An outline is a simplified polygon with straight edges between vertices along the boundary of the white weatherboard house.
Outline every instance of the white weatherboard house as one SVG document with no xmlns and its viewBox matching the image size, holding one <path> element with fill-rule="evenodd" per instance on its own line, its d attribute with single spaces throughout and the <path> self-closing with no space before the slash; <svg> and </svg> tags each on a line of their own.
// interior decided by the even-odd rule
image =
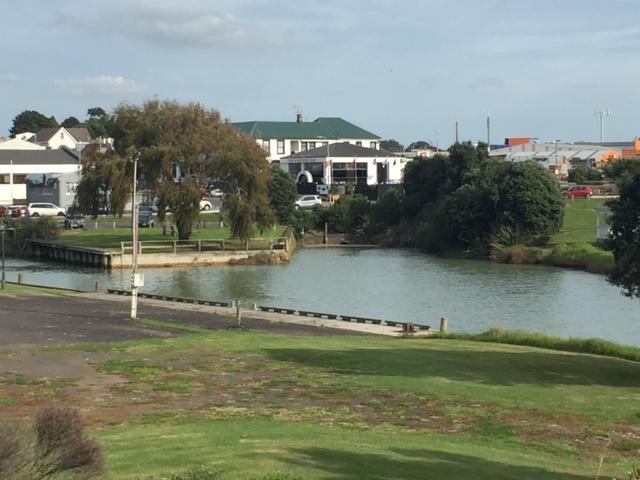
<svg viewBox="0 0 640 480">
<path fill-rule="evenodd" d="M 319 183 L 329 185 L 350 183 L 371 185 L 400 183 L 404 167 L 409 159 L 385 150 L 361 147 L 347 142 L 330 144 L 325 146 L 293 154 L 280 159 L 280 167 L 295 176 L 299 183 Z"/>
<path fill-rule="evenodd" d="M 0 150 L 0 204 L 7 205 L 18 203 L 27 203 L 27 176 L 35 174 L 73 174 L 65 175 L 66 183 L 60 187 L 64 189 L 64 195 L 73 201 L 76 188 L 80 178 L 81 168 L 77 156 L 67 148 L 60 149 L 30 150 Z"/>
<path fill-rule="evenodd" d="M 324 147 L 329 144 L 346 142 L 371 149 L 378 149 L 380 144 L 380 137 L 338 117 L 321 117 L 311 122 L 304 122 L 300 113 L 295 122 L 259 121 L 232 123 L 235 128 L 254 138 L 259 145 L 263 147 L 268 154 L 268 161 L 275 162 L 286 156 L 320 147 Z"/>
<path fill-rule="evenodd" d="M 36 144 L 44 146 L 51 149 L 57 149 L 63 147 L 73 150 L 77 150 L 79 146 L 90 144 L 92 139 L 88 129 L 83 127 L 77 128 L 54 127 L 40 129 L 35 135 L 32 140 Z"/>
</svg>

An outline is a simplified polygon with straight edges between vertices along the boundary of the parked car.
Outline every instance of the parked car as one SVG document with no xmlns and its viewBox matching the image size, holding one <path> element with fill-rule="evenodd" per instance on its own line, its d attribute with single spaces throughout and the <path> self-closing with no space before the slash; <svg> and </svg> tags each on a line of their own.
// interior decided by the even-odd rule
<svg viewBox="0 0 640 480">
<path fill-rule="evenodd" d="M 294 204 L 294 208 L 299 209 L 310 209 L 322 205 L 322 201 L 319 195 L 305 195 L 300 197 L 296 200 Z"/>
<path fill-rule="evenodd" d="M 69 230 L 76 229 L 85 229 L 85 219 L 84 215 L 77 213 L 68 214 L 65 218 L 64 223 L 64 228 Z"/>
<path fill-rule="evenodd" d="M 29 216 L 33 217 L 44 216 L 65 216 L 65 209 L 51 203 L 30 203 L 28 206 L 28 212 Z"/>
<path fill-rule="evenodd" d="M 152 228 L 155 224 L 152 210 L 147 208 L 148 209 L 140 209 L 138 212 L 138 227 L 147 227 Z"/>
<path fill-rule="evenodd" d="M 201 199 L 199 209 L 200 207 L 200 211 L 210 211 L 212 208 L 212 204 L 209 200 L 205 199 Z"/>
<path fill-rule="evenodd" d="M 14 218 L 21 218 L 28 217 L 29 215 L 28 207 L 25 205 L 13 205 L 9 207 L 10 216 Z"/>
<path fill-rule="evenodd" d="M 4 217 L 10 214 L 8 206 L 4 206 L 0 205 L 0 217 Z"/>
<path fill-rule="evenodd" d="M 570 188 L 563 192 L 563 197 L 571 199 L 579 198 L 590 199 L 593 195 L 593 190 L 591 187 L 578 185 Z"/>
</svg>

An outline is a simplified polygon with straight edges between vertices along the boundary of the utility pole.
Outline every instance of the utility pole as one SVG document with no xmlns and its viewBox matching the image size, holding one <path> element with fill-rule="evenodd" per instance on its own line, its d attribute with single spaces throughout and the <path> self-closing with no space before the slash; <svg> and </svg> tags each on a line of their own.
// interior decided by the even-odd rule
<svg viewBox="0 0 640 480">
<path fill-rule="evenodd" d="M 457 119 L 455 122 L 455 143 L 459 143 L 459 125 Z"/>
<path fill-rule="evenodd" d="M 604 144 L 604 121 L 605 117 L 609 117 L 613 114 L 610 108 L 606 110 L 602 110 L 594 112 L 594 115 L 600 118 L 600 144 Z"/>
<path fill-rule="evenodd" d="M 487 134 L 487 148 L 490 153 L 491 148 L 491 144 L 490 137 L 491 139 L 490 132 L 490 114 L 487 114 L 486 122 Z"/>
<path fill-rule="evenodd" d="M 138 238 L 138 230 L 137 207 L 136 201 L 137 193 L 137 169 L 138 157 L 134 155 L 133 180 L 132 207 L 132 262 L 131 285 L 131 307 L 130 318 L 134 321 L 137 317 L 137 296 L 140 283 L 137 272 Z"/>
</svg>

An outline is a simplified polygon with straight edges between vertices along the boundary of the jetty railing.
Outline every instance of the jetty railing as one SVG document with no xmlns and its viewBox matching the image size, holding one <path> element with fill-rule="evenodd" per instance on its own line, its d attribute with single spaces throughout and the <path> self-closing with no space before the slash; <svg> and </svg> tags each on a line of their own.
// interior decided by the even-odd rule
<svg viewBox="0 0 640 480">
<path fill-rule="evenodd" d="M 276 238 L 252 238 L 247 240 L 227 239 L 209 239 L 187 240 L 150 240 L 138 242 L 138 254 L 153 253 L 171 253 L 176 254 L 182 252 L 228 251 L 272 250 L 288 250 L 288 237 L 278 237 Z M 131 254 L 133 249 L 133 241 L 124 241 L 120 243 L 120 252 L 122 255 Z"/>
</svg>

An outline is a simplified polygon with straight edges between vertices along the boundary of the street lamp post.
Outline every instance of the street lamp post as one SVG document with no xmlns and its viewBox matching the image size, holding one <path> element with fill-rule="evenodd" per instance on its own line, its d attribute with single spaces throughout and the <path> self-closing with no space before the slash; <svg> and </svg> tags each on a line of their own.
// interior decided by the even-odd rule
<svg viewBox="0 0 640 480">
<path fill-rule="evenodd" d="M 141 282 L 138 277 L 137 270 L 138 243 L 138 231 L 137 208 L 136 202 L 137 188 L 137 168 L 138 158 L 134 156 L 133 175 L 132 211 L 132 262 L 131 285 L 131 307 L 130 318 L 134 321 L 137 317 L 137 298 L 138 288 Z"/>
<path fill-rule="evenodd" d="M 554 173 L 557 178 L 559 176 L 558 163 L 558 144 L 560 141 L 561 140 L 556 140 L 554 141 L 555 149 L 555 162 Z"/>
</svg>

